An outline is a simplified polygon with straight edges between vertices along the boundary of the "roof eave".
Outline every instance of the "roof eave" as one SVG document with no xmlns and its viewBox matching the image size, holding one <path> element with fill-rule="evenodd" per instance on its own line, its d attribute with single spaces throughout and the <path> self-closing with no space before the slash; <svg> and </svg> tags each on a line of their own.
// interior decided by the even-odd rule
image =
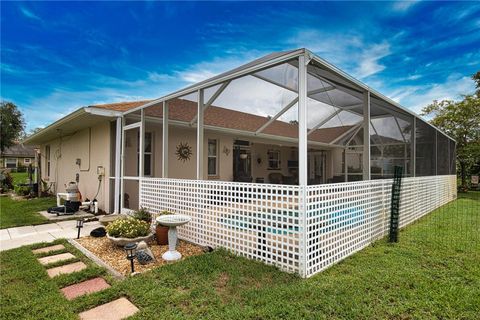
<svg viewBox="0 0 480 320">
<path fill-rule="evenodd" d="M 121 117 L 123 113 L 118 111 L 102 109 L 103 108 L 87 107 L 81 107 L 73 112 L 35 133 L 29 136 L 20 143 L 27 145 L 34 145 L 38 143 L 37 141 L 41 139 L 42 136 L 49 132 L 58 128 L 67 123 L 76 119 L 85 114 L 89 114 L 97 116 L 110 117 Z"/>
</svg>

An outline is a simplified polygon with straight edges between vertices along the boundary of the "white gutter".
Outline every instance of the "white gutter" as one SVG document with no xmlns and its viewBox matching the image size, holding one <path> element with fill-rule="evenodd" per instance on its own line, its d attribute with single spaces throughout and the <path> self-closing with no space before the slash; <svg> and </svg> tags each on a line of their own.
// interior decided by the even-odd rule
<svg viewBox="0 0 480 320">
<path fill-rule="evenodd" d="M 124 114 L 119 111 L 109 110 L 101 108 L 89 107 L 81 107 L 73 112 L 35 133 L 31 135 L 22 141 L 22 144 L 28 144 L 35 139 L 39 138 L 47 132 L 55 129 L 69 122 L 74 120 L 83 115 L 88 114 L 99 116 L 110 117 L 120 117 Z"/>
</svg>

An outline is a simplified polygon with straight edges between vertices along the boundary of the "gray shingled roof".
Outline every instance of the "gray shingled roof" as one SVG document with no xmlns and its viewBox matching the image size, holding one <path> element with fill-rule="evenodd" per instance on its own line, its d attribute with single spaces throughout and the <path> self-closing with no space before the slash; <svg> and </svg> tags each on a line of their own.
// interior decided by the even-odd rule
<svg viewBox="0 0 480 320">
<path fill-rule="evenodd" d="M 35 147 L 33 146 L 26 146 L 19 144 L 17 144 L 5 150 L 5 151 L 0 154 L 3 156 L 24 157 L 35 157 Z"/>
</svg>

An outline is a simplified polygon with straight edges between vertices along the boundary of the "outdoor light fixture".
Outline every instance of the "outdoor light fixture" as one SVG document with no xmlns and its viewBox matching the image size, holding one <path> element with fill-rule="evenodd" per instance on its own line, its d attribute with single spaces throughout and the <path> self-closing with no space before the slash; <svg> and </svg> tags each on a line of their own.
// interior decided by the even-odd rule
<svg viewBox="0 0 480 320">
<path fill-rule="evenodd" d="M 80 231 L 83 226 L 84 221 L 83 219 L 79 219 L 78 221 L 77 219 L 77 223 L 76 226 L 78 230 L 77 239 L 81 238 L 80 237 Z"/>
<path fill-rule="evenodd" d="M 131 272 L 134 273 L 134 261 L 136 254 L 137 243 L 129 243 L 124 246 L 124 249 L 127 255 L 126 257 L 131 263 Z"/>
</svg>

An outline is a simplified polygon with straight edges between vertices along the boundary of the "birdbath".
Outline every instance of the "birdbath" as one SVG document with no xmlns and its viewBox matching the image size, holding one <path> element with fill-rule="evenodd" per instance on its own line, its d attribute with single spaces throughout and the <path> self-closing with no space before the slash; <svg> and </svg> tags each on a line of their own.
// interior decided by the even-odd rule
<svg viewBox="0 0 480 320">
<path fill-rule="evenodd" d="M 169 227 L 168 236 L 169 247 L 169 251 L 165 252 L 162 256 L 163 259 L 167 261 L 173 261 L 181 259 L 181 254 L 176 250 L 177 236 L 177 226 L 185 224 L 191 221 L 191 217 L 184 215 L 179 215 L 173 214 L 171 215 L 166 215 L 160 216 L 156 218 L 156 222 L 161 225 Z"/>
</svg>

